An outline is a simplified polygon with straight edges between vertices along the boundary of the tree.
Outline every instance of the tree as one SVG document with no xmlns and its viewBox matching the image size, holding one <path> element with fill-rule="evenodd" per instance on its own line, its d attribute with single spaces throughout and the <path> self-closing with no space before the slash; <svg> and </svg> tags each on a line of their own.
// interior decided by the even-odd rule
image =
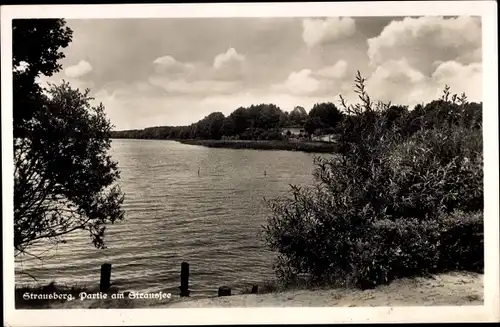
<svg viewBox="0 0 500 327">
<path fill-rule="evenodd" d="M 225 119 L 225 117 L 223 113 L 219 112 L 216 112 L 211 114 L 207 117 L 209 122 L 209 126 L 210 136 L 211 139 L 217 139 L 215 140 L 221 139 L 222 135 L 222 127 L 224 123 Z"/>
<path fill-rule="evenodd" d="M 289 113 L 287 112 L 283 112 L 280 114 L 279 121 L 279 127 L 281 127 L 281 128 L 286 126 L 289 125 L 290 120 Z"/>
<path fill-rule="evenodd" d="M 104 240 L 105 224 L 123 219 L 121 207 L 123 196 L 118 186 L 112 186 L 119 177 L 117 165 L 107 153 L 111 145 L 110 136 L 111 125 L 105 116 L 103 104 L 93 107 L 89 105 L 88 89 L 83 93 L 70 87 L 67 82 L 59 86 L 52 85 L 37 111 L 33 113 L 32 122 L 26 137 L 15 139 L 14 210 L 14 243 L 17 253 L 27 253 L 28 248 L 40 242 L 47 241 L 54 243 L 64 242 L 63 236 L 76 230 L 88 230 L 96 248 L 104 248 Z"/>
<path fill-rule="evenodd" d="M 58 60 L 64 58 L 64 53 L 59 50 L 68 46 L 72 39 L 72 30 L 65 26 L 65 21 L 61 19 L 15 19 L 13 22 L 12 35 L 13 77 L 13 96 L 15 100 L 13 104 L 13 115 L 14 135 L 22 135 L 24 132 L 24 126 L 32 117 L 34 113 L 38 108 L 42 91 L 41 87 L 34 80 L 40 75 L 51 76 L 62 68 Z"/>
<path fill-rule="evenodd" d="M 233 121 L 230 117 L 226 117 L 223 122 L 221 128 L 221 132 L 222 136 L 233 136 L 235 133 L 235 129 Z"/>
<path fill-rule="evenodd" d="M 299 106 L 297 106 L 291 111 L 290 115 L 290 119 L 293 123 L 298 125 L 302 125 L 306 119 L 307 119 L 308 115 L 304 108 Z"/>
<path fill-rule="evenodd" d="M 248 114 L 246 109 L 243 107 L 239 107 L 239 108 L 232 112 L 229 116 L 229 117 L 232 121 L 234 129 L 234 133 L 238 135 L 242 135 L 249 126 L 250 128 Z"/>
<path fill-rule="evenodd" d="M 328 102 L 329 103 L 323 103 L 315 104 L 309 113 L 306 123 L 306 131 L 311 134 L 315 129 L 319 128 L 336 127 L 338 123 L 342 120 L 343 116 L 342 112 L 332 103 Z"/>
<path fill-rule="evenodd" d="M 13 37 L 14 95 L 13 100 L 14 126 L 18 133 L 14 135 L 14 237 L 15 256 L 24 253 L 37 244 L 47 242 L 57 244 L 65 241 L 64 236 L 77 230 L 88 230 L 95 248 L 104 248 L 105 225 L 123 219 L 121 207 L 124 197 L 119 187 L 113 184 L 120 176 L 117 165 L 107 153 L 111 145 L 110 134 L 112 126 L 105 116 L 103 105 L 90 106 L 89 90 L 82 92 L 73 89 L 65 82 L 59 86 L 52 85 L 45 92 L 34 80 L 39 74 L 50 75 L 62 68 L 56 61 L 64 56 L 57 48 L 67 46 L 71 38 L 71 30 L 67 29 L 63 20 L 14 20 Z M 21 62 L 25 62 L 24 68 L 20 70 Z"/>
<path fill-rule="evenodd" d="M 256 126 L 261 128 L 268 129 L 273 129 L 279 127 L 280 117 L 283 114 L 280 108 L 273 104 L 263 104 L 259 105 L 260 109 L 260 115 L 258 118 L 259 124 L 256 124 Z"/>
<path fill-rule="evenodd" d="M 220 112 L 214 112 L 205 117 L 201 120 L 194 124 L 193 138 L 210 139 L 221 139 L 222 133 L 221 129 L 225 119 L 224 115 Z"/>
<path fill-rule="evenodd" d="M 304 126 L 304 130 L 309 134 L 311 134 L 315 133 L 316 130 L 320 130 L 326 127 L 325 123 L 320 119 L 322 118 L 315 116 L 317 117 L 308 117 L 306 121 Z"/>
</svg>

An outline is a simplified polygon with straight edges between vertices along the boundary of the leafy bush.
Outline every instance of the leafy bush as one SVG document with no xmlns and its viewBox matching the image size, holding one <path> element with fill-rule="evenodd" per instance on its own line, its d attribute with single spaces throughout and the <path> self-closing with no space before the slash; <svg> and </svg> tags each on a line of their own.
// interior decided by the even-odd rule
<svg viewBox="0 0 500 327">
<path fill-rule="evenodd" d="M 482 272 L 484 268 L 484 221 L 483 213 L 479 211 L 478 212 L 466 213 L 462 211 L 455 211 L 452 213 L 446 214 L 440 217 L 440 228 L 441 234 L 439 248 L 440 256 L 438 266 L 438 270 L 467 270 L 471 271 Z"/>
<path fill-rule="evenodd" d="M 365 91 L 364 80 L 358 72 L 356 88 L 361 104 L 349 105 L 341 98 L 346 114 L 336 131 L 340 131 L 340 155 L 315 158 L 315 186 L 306 188 L 292 186 L 290 197 L 268 200 L 271 215 L 264 229 L 264 237 L 270 248 L 278 252 L 278 260 L 275 268 L 279 278 L 284 281 L 291 280 L 302 274 L 308 274 L 314 283 L 351 284 L 365 289 L 397 278 L 457 268 L 466 269 L 481 267 L 483 260 L 478 257 L 468 266 L 458 259 L 458 255 L 474 256 L 482 251 L 481 230 L 482 222 L 475 216 L 471 218 L 471 213 L 482 210 L 483 201 L 482 172 L 482 137 L 480 128 L 469 130 L 462 119 L 449 119 L 450 115 L 454 117 L 460 116 L 466 106 L 465 102 L 455 103 L 456 95 L 446 106 L 460 112 L 447 111 L 447 115 L 427 114 L 435 118 L 431 126 L 421 125 L 411 133 L 407 133 L 407 121 L 422 115 L 411 116 L 404 107 L 380 103 L 374 105 Z M 469 245 L 461 239 L 462 235 L 473 235 L 473 245 Z"/>
<path fill-rule="evenodd" d="M 353 280 L 356 285 L 362 288 L 368 288 L 391 281 L 396 278 L 418 274 L 422 275 L 435 270 L 438 264 L 438 247 L 439 233 L 438 224 L 434 221 L 421 221 L 415 218 L 409 219 L 398 219 L 394 221 L 385 219 L 374 222 L 369 230 L 370 234 L 361 245 L 358 252 L 353 253 L 352 260 L 354 264 L 353 275 Z"/>
<path fill-rule="evenodd" d="M 483 209 L 483 170 L 482 139 L 481 130 L 470 130 L 457 126 L 452 128 L 421 130 L 400 144 L 395 144 L 388 154 L 388 162 L 391 166 L 391 172 L 389 177 L 391 184 L 387 195 L 390 203 L 387 213 L 401 217 L 422 217 L 443 211 L 448 212 L 458 209 L 466 211 L 477 211 Z"/>
</svg>

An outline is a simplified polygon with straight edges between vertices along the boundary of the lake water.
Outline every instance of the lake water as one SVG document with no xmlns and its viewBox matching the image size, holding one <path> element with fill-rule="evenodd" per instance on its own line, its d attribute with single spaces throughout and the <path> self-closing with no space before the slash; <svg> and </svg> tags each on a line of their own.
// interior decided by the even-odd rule
<svg viewBox="0 0 500 327">
<path fill-rule="evenodd" d="M 16 258 L 16 283 L 31 283 L 32 279 L 18 272 L 22 270 L 35 276 L 39 281 L 47 283 L 53 280 L 58 283 L 98 285 L 101 264 L 107 262 L 112 263 L 112 280 L 120 289 L 147 292 L 163 291 L 178 294 L 181 261 L 187 261 L 190 265 L 190 287 L 192 296 L 204 296 L 215 295 L 219 286 L 228 284 L 236 292 L 254 283 L 264 282 L 274 277 L 272 266 L 276 255 L 268 251 L 258 235 L 269 214 L 262 197 L 271 198 L 286 194 L 290 184 L 312 184 L 313 154 L 287 151 L 268 151 L 219 149 L 188 145 L 170 141 L 148 140 L 112 140 L 112 157 L 118 162 L 121 173 L 120 185 L 126 196 L 124 204 L 125 220 L 108 227 L 105 239 L 108 249 L 98 250 L 93 247 L 87 233 L 76 234 L 67 238 L 68 243 L 44 253 L 44 261 L 25 258 Z M 49 248 L 37 248 L 36 253 L 41 253 Z"/>
</svg>

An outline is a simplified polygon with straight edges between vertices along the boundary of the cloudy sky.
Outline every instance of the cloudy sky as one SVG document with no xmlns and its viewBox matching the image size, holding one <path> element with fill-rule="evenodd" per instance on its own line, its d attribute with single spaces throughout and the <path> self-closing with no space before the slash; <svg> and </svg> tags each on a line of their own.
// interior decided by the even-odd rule
<svg viewBox="0 0 500 327">
<path fill-rule="evenodd" d="M 481 18 L 465 17 L 452 18 L 432 17 L 337 17 L 333 18 L 202 18 L 68 20 L 67 24 L 74 31 L 72 43 L 64 51 L 67 57 L 62 60 L 63 70 L 50 78 L 41 77 L 40 82 L 66 80 L 76 87 L 90 88 L 94 97 L 105 105 L 108 117 L 118 130 L 164 125 L 183 125 L 195 122 L 214 111 L 220 111 L 227 115 L 240 106 L 262 103 L 274 103 L 288 111 L 299 105 L 309 110 L 314 103 L 325 101 L 337 102 L 339 93 L 354 102 L 353 79 L 358 69 L 367 80 L 367 89 L 373 99 L 411 105 L 435 99 L 447 83 L 455 93 L 465 92 L 470 100 L 481 101 L 482 85 Z"/>
</svg>

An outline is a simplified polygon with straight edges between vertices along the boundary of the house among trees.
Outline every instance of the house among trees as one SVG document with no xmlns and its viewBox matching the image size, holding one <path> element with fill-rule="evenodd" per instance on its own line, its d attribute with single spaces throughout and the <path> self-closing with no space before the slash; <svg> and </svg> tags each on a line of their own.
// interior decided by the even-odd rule
<svg viewBox="0 0 500 327">
<path fill-rule="evenodd" d="M 336 138 L 336 134 L 327 134 L 317 135 L 311 134 L 311 140 L 315 141 L 328 142 L 335 142 Z"/>
<path fill-rule="evenodd" d="M 306 133 L 303 127 L 291 126 L 289 127 L 284 127 L 281 131 L 282 135 L 286 137 L 293 138 L 298 138 L 302 137 L 306 135 Z"/>
</svg>

